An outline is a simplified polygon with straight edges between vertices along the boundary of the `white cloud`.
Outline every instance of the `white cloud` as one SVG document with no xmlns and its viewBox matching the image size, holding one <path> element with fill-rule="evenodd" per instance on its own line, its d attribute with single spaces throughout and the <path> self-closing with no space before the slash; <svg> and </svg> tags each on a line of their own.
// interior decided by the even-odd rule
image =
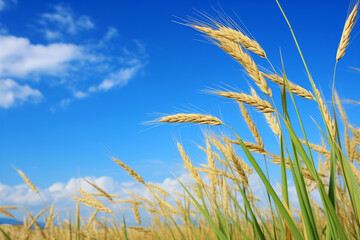
<svg viewBox="0 0 360 240">
<path fill-rule="evenodd" d="M 39 101 L 42 97 L 42 95 L 40 91 L 36 89 L 34 89 L 27 85 L 19 85 L 18 83 L 11 79 L 7 79 L 3 80 L 0 80 L 0 107 L 5 109 L 21 104 L 26 101 L 31 101 L 35 102 Z"/>
<path fill-rule="evenodd" d="M 61 37 L 63 32 L 71 34 L 76 34 L 80 31 L 91 29 L 95 27 L 95 24 L 91 21 L 90 17 L 85 15 L 77 16 L 70 7 L 60 4 L 55 6 L 54 7 L 54 12 L 42 14 L 40 23 L 45 26 L 46 29 L 44 30 L 45 36 L 48 40 L 52 40 L 56 37 L 57 38 Z M 49 28 L 54 29 L 50 31 Z"/>
<path fill-rule="evenodd" d="M 119 34 L 117 29 L 114 27 L 108 27 L 108 29 L 104 37 L 105 40 L 109 40 L 115 37 Z"/>
<path fill-rule="evenodd" d="M 25 184 L 21 184 L 13 186 L 5 185 L 0 183 L 0 206 L 10 205 L 25 209 L 31 212 L 38 212 L 44 207 L 44 202 L 48 205 L 55 203 L 56 211 L 64 213 L 73 212 L 75 208 L 75 202 L 71 197 L 80 195 L 78 190 L 80 187 L 85 191 L 91 193 L 97 192 L 97 190 L 92 187 L 81 178 L 72 178 L 67 182 L 57 182 L 44 189 L 39 189 L 41 197 L 35 193 Z M 110 194 L 118 194 L 121 198 L 118 200 L 129 200 L 134 198 L 127 192 L 123 190 L 126 188 L 134 193 L 153 201 L 152 195 L 151 195 L 142 184 L 134 181 L 128 182 L 119 182 L 108 176 L 96 177 L 86 177 L 84 178 L 95 184 Z M 172 194 L 181 191 L 182 187 L 178 181 L 178 180 L 168 178 L 161 182 L 155 183 Z M 185 184 L 188 184 L 192 181 L 190 175 L 183 175 L 178 178 Z M 11 212 L 20 220 L 25 213 L 19 210 L 15 210 Z M 99 198 L 107 206 L 113 208 L 114 212 L 120 214 L 115 206 L 111 206 L 104 198 Z M 133 215 L 131 211 L 125 212 L 125 214 L 127 221 L 133 219 Z M 84 215 L 88 214 L 87 209 L 91 209 L 84 206 L 82 208 Z M 126 207 L 126 204 L 122 205 L 118 207 Z"/>
<path fill-rule="evenodd" d="M 65 71 L 71 61 L 78 60 L 83 57 L 83 51 L 80 47 L 73 44 L 56 43 L 47 45 L 35 44 L 31 44 L 28 39 L 14 36 L 0 36 L 0 45 L 2 50 L 0 52 L 0 76 L 17 77 L 26 77 L 33 73 L 54 74 Z"/>
<path fill-rule="evenodd" d="M 122 68 L 116 72 L 112 73 L 105 79 L 102 82 L 95 86 L 91 86 L 88 91 L 91 92 L 103 91 L 107 91 L 116 86 L 122 86 L 126 85 L 131 78 L 133 78 L 141 66 L 141 64 L 137 64 L 134 66 L 126 68 Z"/>
</svg>

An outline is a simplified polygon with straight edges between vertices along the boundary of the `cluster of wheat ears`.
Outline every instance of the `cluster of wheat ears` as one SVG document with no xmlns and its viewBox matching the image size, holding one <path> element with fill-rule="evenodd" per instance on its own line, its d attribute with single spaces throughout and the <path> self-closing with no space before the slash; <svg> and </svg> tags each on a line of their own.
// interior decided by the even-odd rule
<svg viewBox="0 0 360 240">
<path fill-rule="evenodd" d="M 276 73 L 265 52 L 258 43 L 230 24 L 226 24 L 210 19 L 206 21 L 189 21 L 185 23 L 205 35 L 215 44 L 239 62 L 259 89 L 251 88 L 250 94 L 224 90 L 212 92 L 226 98 L 232 99 L 239 104 L 240 111 L 256 142 L 244 142 L 234 129 L 215 116 L 199 114 L 188 114 L 184 113 L 165 116 L 158 120 L 163 123 L 193 123 L 209 125 L 222 125 L 233 132 L 233 137 L 229 137 L 209 131 L 204 133 L 205 146 L 201 147 L 208 162 L 195 167 L 181 145 L 176 143 L 186 168 L 193 180 L 192 184 L 186 185 L 179 181 L 183 188 L 180 192 L 173 194 L 156 185 L 148 183 L 135 171 L 120 160 L 113 158 L 114 162 L 125 170 L 151 193 L 152 198 L 146 198 L 127 190 L 132 199 L 115 200 L 121 196 L 108 193 L 90 181 L 86 181 L 95 189 L 97 193 L 89 193 L 79 189 L 81 197 L 72 197 L 77 203 L 75 222 L 70 219 L 54 223 L 58 216 L 54 211 L 54 205 L 43 210 L 35 216 L 27 212 L 23 225 L 14 227 L 2 226 L 0 230 L 6 239 L 192 239 L 360 239 L 360 150 L 360 129 L 349 123 L 339 97 L 334 89 L 332 93 L 332 110 L 326 106 L 325 102 L 310 74 L 292 29 L 279 3 L 278 4 L 290 29 L 308 75 L 312 88 L 312 92 L 288 80 L 283 66 L 282 76 Z M 322 145 L 309 143 L 295 99 L 297 95 L 312 102 L 323 118 L 323 123 L 317 123 L 323 138 Z M 252 107 L 263 115 L 279 143 L 279 150 L 277 154 L 269 152 L 266 148 L 260 133 L 253 121 L 246 105 Z M 358 2 L 356 2 L 347 18 L 337 51 L 334 70 L 334 82 L 336 73 L 336 65 L 345 53 L 358 11 Z M 267 161 L 281 167 L 281 197 L 270 183 Z M 126 219 L 119 219 L 119 214 L 114 213 L 117 204 L 124 204 L 132 210 L 138 226 L 126 226 Z M 266 199 L 261 200 L 255 196 L 249 181 L 250 175 L 256 175 L 265 190 Z M 255 54 L 267 60 L 272 69 L 266 73 L 261 71 L 250 54 Z M 289 198 L 288 179 L 293 181 L 296 191 L 299 208 L 294 207 Z M 275 105 L 269 85 L 269 80 L 279 86 L 276 90 L 281 92 L 281 104 Z M 81 203 L 94 209 L 93 213 L 86 221 L 80 214 Z M 20 175 L 34 192 L 39 193 L 38 188 L 18 169 Z M 13 206 L 2 206 L 0 212 L 12 218 Z M 266 170 L 262 169 L 254 156 L 265 158 Z M 296 132 L 292 126 L 296 120 L 301 127 L 301 132 Z M 39 227 L 38 220 L 43 215 L 46 227 Z M 311 192 L 317 192 L 321 199 L 321 203 L 312 197 Z M 296 116 L 290 116 L 288 111 L 291 105 L 296 111 Z M 237 153 L 240 149 L 246 157 L 246 162 Z M 106 217 L 98 217 L 98 212 L 104 212 Z M 104 202 L 114 205 L 108 208 Z M 340 119 L 344 127 L 339 128 Z M 316 162 L 313 156 L 319 156 Z M 147 223 L 142 225 L 146 217 Z"/>
</svg>

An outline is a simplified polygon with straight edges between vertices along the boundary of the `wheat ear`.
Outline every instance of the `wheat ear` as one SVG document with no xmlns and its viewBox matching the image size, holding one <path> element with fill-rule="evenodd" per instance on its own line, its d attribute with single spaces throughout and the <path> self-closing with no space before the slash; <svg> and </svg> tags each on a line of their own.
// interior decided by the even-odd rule
<svg viewBox="0 0 360 240">
<path fill-rule="evenodd" d="M 243 51 L 240 45 L 232 41 L 225 38 L 222 38 L 220 41 L 221 44 L 217 44 L 218 46 L 235 59 L 243 66 L 248 73 L 250 77 L 254 80 L 263 93 L 264 93 L 270 96 L 272 95 L 271 89 L 267 85 L 266 81 L 260 72 L 257 66 L 251 57 Z"/>
<path fill-rule="evenodd" d="M 350 35 L 351 32 L 355 24 L 357 14 L 358 10 L 358 3 L 356 3 L 353 9 L 349 15 L 345 23 L 345 24 L 340 41 L 337 51 L 336 58 L 337 62 L 338 61 L 344 56 L 345 52 L 346 49 L 349 43 Z"/>
<path fill-rule="evenodd" d="M 39 193 L 38 189 L 35 186 L 30 180 L 21 170 L 17 170 L 18 174 L 22 177 L 25 182 L 35 193 Z"/>
<path fill-rule="evenodd" d="M 275 112 L 274 108 L 272 107 L 270 103 L 261 99 L 257 97 L 252 96 L 242 93 L 233 92 L 227 91 L 219 91 L 215 93 L 221 96 L 235 100 L 239 102 L 243 102 L 251 106 L 256 107 L 259 111 L 264 113 Z"/>
<path fill-rule="evenodd" d="M 185 164 L 185 167 L 188 171 L 189 169 L 190 174 L 198 185 L 203 186 L 203 182 L 202 182 L 201 178 L 195 168 L 191 162 L 189 158 L 186 154 L 181 144 L 179 143 L 177 143 L 178 149 Z"/>
<path fill-rule="evenodd" d="M 168 192 L 159 186 L 155 185 L 156 184 L 147 183 L 146 186 L 148 186 L 148 187 L 153 189 L 157 191 L 163 195 L 168 197 L 169 196 L 170 196 Z"/>
<path fill-rule="evenodd" d="M 182 113 L 180 114 L 172 115 L 164 117 L 163 117 L 159 120 L 160 122 L 175 123 L 194 123 L 212 125 L 219 125 L 223 124 L 221 120 L 215 117 L 209 115 L 195 114 L 186 114 Z"/>
<path fill-rule="evenodd" d="M 264 148 L 264 144 L 260 135 L 257 128 L 256 127 L 248 112 L 243 104 L 244 103 L 239 102 L 239 106 L 242 114 L 249 128 L 257 143 L 261 148 Z"/>
<path fill-rule="evenodd" d="M 14 218 L 14 216 L 3 207 L 0 207 L 0 213 L 1 213 L 9 217 Z"/>
<path fill-rule="evenodd" d="M 319 106 L 323 113 L 325 122 L 327 126 L 329 131 L 332 138 L 335 139 L 336 134 L 335 129 L 335 123 L 330 114 L 325 104 L 324 103 L 323 99 L 318 89 L 315 86 L 315 94 L 318 100 L 318 102 Z"/>
<path fill-rule="evenodd" d="M 85 179 L 86 182 L 92 186 L 102 194 L 102 196 L 106 197 L 109 201 L 112 201 L 113 200 L 111 196 L 105 191 L 96 185 Z M 95 194 L 90 194 L 93 195 Z"/>
<path fill-rule="evenodd" d="M 305 89 L 289 81 L 288 80 L 288 85 L 292 93 L 299 96 L 310 100 L 314 100 L 315 99 L 312 94 L 312 93 Z M 284 87 L 285 81 L 284 83 L 284 79 L 279 76 L 275 74 L 267 74 L 262 72 L 261 74 L 265 77 L 271 81 L 276 83 Z"/>
<path fill-rule="evenodd" d="M 134 204 L 132 210 L 133 208 L 133 214 L 134 212 L 135 219 L 138 225 L 141 225 L 141 220 L 138 206 L 136 205 L 138 204 Z"/>
<path fill-rule="evenodd" d="M 214 39 L 217 40 L 224 38 L 228 39 L 236 43 L 240 44 L 245 48 L 261 57 L 266 58 L 266 53 L 256 41 L 251 39 L 240 31 L 238 31 L 229 27 L 221 26 L 219 26 L 218 30 L 215 30 L 209 27 L 193 25 L 192 27 L 195 29 L 208 35 Z"/>
<path fill-rule="evenodd" d="M 145 183 L 141 176 L 137 173 L 131 168 L 121 161 L 117 159 L 112 157 L 112 160 L 117 164 L 120 166 L 129 173 L 129 175 L 139 182 L 143 184 L 145 184 Z"/>
</svg>

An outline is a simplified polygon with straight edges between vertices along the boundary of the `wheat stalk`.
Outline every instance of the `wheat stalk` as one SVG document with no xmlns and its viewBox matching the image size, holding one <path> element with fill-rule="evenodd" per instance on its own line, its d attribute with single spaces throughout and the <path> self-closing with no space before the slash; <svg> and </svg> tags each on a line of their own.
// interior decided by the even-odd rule
<svg viewBox="0 0 360 240">
<path fill-rule="evenodd" d="M 358 3 L 356 3 L 353 9 L 349 15 L 345 23 L 345 24 L 340 41 L 337 51 L 336 58 L 337 62 L 338 61 L 344 56 L 345 52 L 346 49 L 349 43 L 350 35 L 351 32 L 355 24 L 357 12 L 358 12 Z"/>
</svg>

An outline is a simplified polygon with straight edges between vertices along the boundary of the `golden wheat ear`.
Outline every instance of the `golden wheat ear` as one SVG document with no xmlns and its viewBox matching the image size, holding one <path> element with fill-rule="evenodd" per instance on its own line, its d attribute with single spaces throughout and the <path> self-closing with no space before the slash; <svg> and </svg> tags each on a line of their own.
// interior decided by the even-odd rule
<svg viewBox="0 0 360 240">
<path fill-rule="evenodd" d="M 39 193 L 38 189 L 35 186 L 30 180 L 21 170 L 17 170 L 18 173 L 29 187 L 36 193 Z"/>
<path fill-rule="evenodd" d="M 221 120 L 215 117 L 209 115 L 195 114 L 186 114 L 182 113 L 180 114 L 172 115 L 164 117 L 163 117 L 159 120 L 160 122 L 175 123 L 194 123 L 210 125 L 221 125 L 223 124 Z"/>
<path fill-rule="evenodd" d="M 353 9 L 346 20 L 342 35 L 340 41 L 337 52 L 336 59 L 338 61 L 344 56 L 345 52 L 346 49 L 349 43 L 350 35 L 351 32 L 354 26 L 356 21 L 356 17 L 358 12 L 358 8 L 359 2 L 356 2 Z"/>
</svg>

